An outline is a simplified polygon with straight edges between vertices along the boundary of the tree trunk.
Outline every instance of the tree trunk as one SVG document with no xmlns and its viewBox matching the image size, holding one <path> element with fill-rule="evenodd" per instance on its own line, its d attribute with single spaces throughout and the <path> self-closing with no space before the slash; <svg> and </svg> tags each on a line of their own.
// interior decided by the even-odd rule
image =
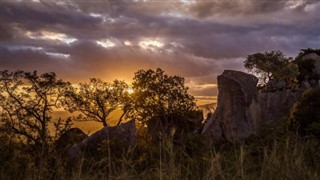
<svg viewBox="0 0 320 180">
<path fill-rule="evenodd" d="M 102 120 L 102 122 L 104 127 L 108 127 L 108 125 L 106 121 L 106 119 Z"/>
</svg>

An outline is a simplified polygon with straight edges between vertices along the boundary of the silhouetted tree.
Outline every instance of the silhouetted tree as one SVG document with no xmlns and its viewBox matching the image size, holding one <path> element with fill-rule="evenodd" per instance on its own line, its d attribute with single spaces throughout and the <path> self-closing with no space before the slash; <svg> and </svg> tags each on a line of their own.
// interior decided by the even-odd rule
<svg viewBox="0 0 320 180">
<path fill-rule="evenodd" d="M 167 136 L 174 128 L 178 130 L 188 125 L 188 121 L 196 116 L 196 107 L 194 98 L 187 93 L 188 88 L 184 86 L 184 78 L 177 76 L 169 76 L 162 70 L 158 68 L 156 71 L 150 70 L 139 70 L 135 75 L 133 84 L 134 112 L 135 118 L 141 122 L 146 123 L 151 134 L 156 134 L 160 132 Z"/>
<path fill-rule="evenodd" d="M 51 114 L 54 110 L 60 108 L 65 90 L 69 83 L 68 83 L 56 78 L 55 73 L 44 73 L 39 76 L 35 70 L 33 73 L 28 72 L 18 71 L 14 72 L 2 71 L 0 74 L 0 106 L 1 120 L 6 128 L 16 135 L 22 142 L 26 142 L 32 146 L 41 157 L 45 156 L 49 149 L 49 145 L 53 142 L 54 138 L 49 129 L 49 125 L 54 125 L 57 131 L 62 132 L 71 127 L 71 123 L 70 120 L 64 121 L 60 120 L 53 122 Z"/>
<path fill-rule="evenodd" d="M 278 78 L 282 78 L 287 82 L 288 86 L 293 86 L 296 82 L 296 77 L 299 75 L 298 68 L 295 64 L 289 63 L 293 60 L 292 59 L 291 57 L 287 57 L 280 51 L 269 51 L 271 52 L 258 53 L 252 54 L 247 56 L 247 58 L 244 62 L 245 68 L 249 70 L 249 72 L 251 72 L 257 75 L 260 79 L 260 85 L 262 86 L 266 85 L 267 82 L 272 79 Z"/>
<path fill-rule="evenodd" d="M 71 87 L 66 93 L 66 102 L 67 109 L 71 112 L 77 111 L 81 112 L 81 113 L 76 120 L 83 121 L 94 121 L 102 123 L 104 127 L 108 126 L 109 114 L 119 108 L 123 109 L 123 113 L 120 118 L 118 123 L 119 125 L 122 119 L 129 110 L 128 99 L 129 101 L 128 85 L 122 81 L 116 80 L 112 83 L 105 82 L 100 79 L 92 78 L 89 83 L 81 83 L 78 85 Z"/>
</svg>

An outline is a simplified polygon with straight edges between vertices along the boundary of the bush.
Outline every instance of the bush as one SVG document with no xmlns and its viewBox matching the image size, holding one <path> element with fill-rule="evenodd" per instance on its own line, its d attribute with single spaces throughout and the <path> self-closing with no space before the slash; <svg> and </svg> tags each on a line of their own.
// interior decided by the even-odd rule
<svg viewBox="0 0 320 180">
<path fill-rule="evenodd" d="M 290 118 L 289 117 L 290 129 L 293 130 L 297 130 L 299 134 L 304 135 L 314 135 L 319 138 L 320 136 L 320 88 L 316 88 L 314 89 L 309 89 L 304 92 L 301 97 L 294 105 L 291 111 Z"/>
</svg>

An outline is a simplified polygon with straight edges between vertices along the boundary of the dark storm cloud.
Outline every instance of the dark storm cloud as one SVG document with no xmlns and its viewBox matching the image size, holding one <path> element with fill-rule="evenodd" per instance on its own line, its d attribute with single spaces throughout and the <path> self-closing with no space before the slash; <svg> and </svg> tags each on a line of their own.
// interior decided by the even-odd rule
<svg viewBox="0 0 320 180">
<path fill-rule="evenodd" d="M 171 74 L 178 74 L 182 76 L 203 76 L 216 68 L 208 66 L 205 64 L 199 64 L 199 60 L 195 60 L 195 58 L 181 54 L 172 55 L 171 53 L 155 54 L 137 47 L 133 49 L 126 47 L 119 47 L 106 49 L 98 45 L 93 41 L 79 41 L 68 46 L 58 46 L 52 49 L 36 49 L 36 47 L 15 47 L 17 49 L 1 48 L 3 61 L 2 65 L 4 69 L 22 69 L 30 71 L 37 69 L 41 71 L 53 71 L 64 76 L 68 75 L 68 79 L 76 82 L 80 80 L 85 80 L 91 77 L 98 77 L 106 79 L 110 81 L 117 77 L 113 76 L 118 74 L 120 79 L 124 78 L 129 81 L 131 79 L 127 77 L 132 77 L 134 72 L 140 69 L 144 69 L 161 67 Z M 67 58 L 61 58 L 48 55 L 47 52 L 67 54 L 71 55 Z"/>
<path fill-rule="evenodd" d="M 292 0 L 247 0 L 243 1 L 239 0 L 238 1 L 232 0 L 228 0 L 220 1 L 216 0 L 212 1 L 201 0 L 197 0 L 189 9 L 189 11 L 202 18 L 214 15 L 248 15 L 265 14 L 279 11 L 283 11 L 284 8 L 291 7 L 295 9 L 296 11 L 300 11 L 304 9 L 308 5 L 318 3 L 318 0 L 306 0 L 304 1 Z"/>
<path fill-rule="evenodd" d="M 1 7 L 2 20 L 0 29 L 1 35 L 1 69 L 16 69 L 50 71 L 55 71 L 63 77 L 75 81 L 80 81 L 93 77 L 98 77 L 110 80 L 117 78 L 130 80 L 135 70 L 160 67 L 170 74 L 176 74 L 186 77 L 186 83 L 190 86 L 192 94 L 205 96 L 216 94 L 216 76 L 226 69 L 243 70 L 243 61 L 248 54 L 268 50 L 280 50 L 290 56 L 295 56 L 301 48 L 320 48 L 320 17 L 319 13 L 320 5 L 319 1 L 292 1 L 288 0 L 274 1 L 241 0 L 223 1 L 148 1 L 144 2 L 118 1 L 76 1 L 54 1 L 24 2 L 4 1 Z M 99 45 L 96 41 L 107 42 L 106 47 Z M 70 43 L 62 39 L 73 39 Z"/>
<path fill-rule="evenodd" d="M 63 6 L 58 5 L 53 3 L 44 3 L 40 5 L 33 3 L 22 2 L 18 3 L 2 3 L 2 22 L 7 23 L 14 22 L 31 30 L 35 30 L 38 28 L 44 28 L 47 26 L 61 25 L 68 26 L 75 28 L 89 27 L 94 28 L 96 24 L 99 24 L 102 20 L 101 18 L 93 17 L 80 12 L 76 11 L 72 9 L 68 9 Z"/>
<path fill-rule="evenodd" d="M 84 13 L 77 11 L 73 8 L 68 9 L 65 5 L 58 5 L 52 2 L 52 1 L 40 3 L 23 2 L 15 3 L 11 2 L 4 2 L 1 7 L 2 15 L 2 19 L 1 26 L 3 26 L 6 31 L 11 33 L 6 36 L 12 37 L 17 36 L 18 33 L 25 31 L 29 31 L 36 32 L 42 30 L 47 30 L 67 33 L 75 37 L 79 36 L 82 37 L 87 35 L 85 34 L 91 34 L 90 36 L 94 35 L 94 29 L 101 29 L 100 25 L 103 19 L 99 17 L 94 17 Z M 23 30 L 19 32 L 14 30 Z"/>
<path fill-rule="evenodd" d="M 10 32 L 9 28 L 1 25 L 0 28 L 0 40 L 3 41 L 7 41 L 12 39 L 13 38 L 13 34 Z"/>
<path fill-rule="evenodd" d="M 65 62 L 59 61 L 55 58 L 51 57 L 48 55 L 42 52 L 34 50 L 29 48 L 17 50 L 10 50 L 7 48 L 2 47 L 0 50 L 1 50 L 1 57 L 3 58 L 1 62 L 1 69 L 13 69 L 18 70 L 16 69 L 31 71 L 36 70 L 44 72 L 49 72 L 53 71 L 53 72 L 64 66 L 65 66 Z"/>
<path fill-rule="evenodd" d="M 297 52 L 301 48 L 310 46 L 309 41 L 305 41 L 304 37 L 314 39 L 319 35 L 320 28 L 317 25 L 319 21 L 319 17 L 314 11 L 308 14 L 315 14 L 307 21 L 299 19 L 295 20 L 294 18 L 286 24 L 271 21 L 264 22 L 263 19 L 257 19 L 250 24 L 238 24 L 215 22 L 208 20 L 201 20 L 192 18 L 163 16 L 146 15 L 144 12 L 140 13 L 129 11 L 123 13 L 126 15 L 119 23 L 115 23 L 112 28 L 108 29 L 109 34 L 119 38 L 138 39 L 145 36 L 163 37 L 179 43 L 185 46 L 187 52 L 191 53 L 197 56 L 216 59 L 227 58 L 243 57 L 251 50 L 259 50 L 267 48 L 274 47 L 286 50 L 290 42 L 280 42 L 284 48 L 278 45 L 279 41 L 274 41 L 275 38 L 280 37 L 279 40 L 292 39 L 301 46 L 295 48 L 291 48 L 290 54 L 293 50 Z M 289 19 L 293 12 L 291 11 L 289 14 L 279 18 Z M 296 37 L 300 37 L 302 37 L 298 42 Z M 298 15 L 300 17 L 308 13 Z M 124 21 L 128 24 L 123 25 Z"/>
</svg>

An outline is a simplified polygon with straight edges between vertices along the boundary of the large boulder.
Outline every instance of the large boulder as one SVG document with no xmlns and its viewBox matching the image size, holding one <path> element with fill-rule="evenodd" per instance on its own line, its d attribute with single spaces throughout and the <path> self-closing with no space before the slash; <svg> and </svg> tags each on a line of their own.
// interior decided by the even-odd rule
<svg viewBox="0 0 320 180">
<path fill-rule="evenodd" d="M 227 141 L 235 143 L 240 143 L 249 136 L 254 133 L 255 129 L 255 124 L 254 120 L 251 116 L 250 110 L 249 106 L 251 105 L 257 90 L 256 85 L 257 87 L 258 80 L 255 76 L 251 75 L 238 71 L 225 70 L 222 75 L 218 76 L 218 88 L 219 92 L 218 99 L 218 104 L 217 109 L 210 119 L 208 121 L 202 133 L 203 137 L 211 137 L 211 141 L 217 141 L 212 143 L 214 144 L 219 141 L 225 138 Z"/>
<path fill-rule="evenodd" d="M 222 130 L 221 126 L 221 122 L 216 118 L 217 114 L 218 113 L 213 113 L 209 118 L 205 126 L 202 131 L 202 136 L 208 146 L 210 146 L 221 143 L 225 142 L 225 139 Z"/>
<path fill-rule="evenodd" d="M 314 53 L 310 53 L 305 55 L 302 57 L 302 60 L 312 59 L 315 60 L 319 60 L 320 62 L 320 56 L 318 54 Z"/>
<path fill-rule="evenodd" d="M 298 77 L 298 79 L 300 83 L 300 87 L 303 88 L 307 89 L 308 88 L 315 88 L 320 87 L 320 56 L 315 53 L 311 53 L 303 56 L 301 60 L 296 61 L 296 62 L 298 65 L 300 73 Z"/>
<path fill-rule="evenodd" d="M 289 115 L 291 109 L 293 105 L 300 95 L 302 94 L 303 90 L 297 90 L 285 89 L 285 90 L 274 92 L 258 92 L 257 96 L 257 100 L 253 106 L 254 112 L 254 110 L 258 110 L 259 112 L 257 117 L 253 117 L 256 119 L 260 119 L 260 122 L 265 123 L 271 123 Z"/>
<path fill-rule="evenodd" d="M 217 110 L 215 112 L 210 118 L 204 128 L 202 134 L 209 144 L 216 144 L 224 140 L 233 143 L 242 143 L 247 138 L 252 135 L 257 135 L 261 131 L 261 127 L 267 123 L 273 123 L 284 117 L 288 116 L 294 103 L 304 90 L 297 90 L 285 89 L 272 92 L 258 91 L 256 87 L 258 80 L 255 76 L 240 72 L 227 70 L 229 71 L 224 71 L 222 75 L 218 76 L 218 90 L 219 90 Z"/>
<path fill-rule="evenodd" d="M 272 79 L 267 83 L 265 89 L 264 87 L 264 91 L 276 91 L 285 89 L 287 84 L 286 85 L 286 81 L 282 78 L 275 78 L 277 79 Z"/>
<path fill-rule="evenodd" d="M 315 61 L 314 66 L 313 73 L 315 76 L 315 78 L 313 82 L 312 81 L 310 82 L 312 86 L 312 87 L 317 88 L 319 88 L 320 86 L 320 56 L 318 56 L 319 58 Z"/>
<path fill-rule="evenodd" d="M 313 73 L 318 74 L 316 75 L 320 75 L 320 59 L 315 61 L 314 66 Z"/>
<path fill-rule="evenodd" d="M 114 150 L 113 153 L 122 153 L 122 151 L 127 149 L 135 145 L 137 140 L 136 139 L 136 134 L 135 119 L 130 121 L 119 125 L 120 126 L 109 127 L 105 127 L 98 131 L 93 134 L 79 143 L 75 145 L 69 149 L 69 157 L 72 159 L 77 158 L 86 153 L 86 155 L 93 156 L 99 158 L 104 156 L 103 151 L 108 148 Z"/>
<path fill-rule="evenodd" d="M 78 128 L 72 128 L 63 133 L 55 143 L 54 146 L 54 150 L 60 154 L 62 154 L 66 153 L 68 149 L 72 147 L 74 145 L 78 143 L 83 141 L 84 139 L 88 138 L 88 134 L 87 136 L 83 131 Z"/>
</svg>

